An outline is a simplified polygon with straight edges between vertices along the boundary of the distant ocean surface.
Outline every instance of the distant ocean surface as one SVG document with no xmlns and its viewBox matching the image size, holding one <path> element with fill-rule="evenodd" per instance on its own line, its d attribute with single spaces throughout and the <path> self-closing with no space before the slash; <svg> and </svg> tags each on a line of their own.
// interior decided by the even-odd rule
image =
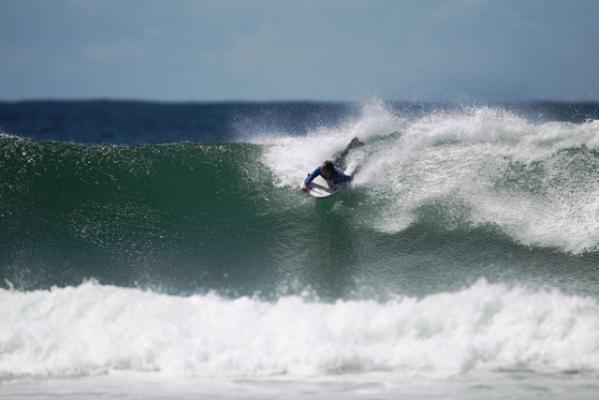
<svg viewBox="0 0 599 400">
<path fill-rule="evenodd" d="M 599 104 L 554 102 L 463 105 L 371 101 L 362 104 L 303 102 L 257 103 L 167 103 L 111 101 L 33 101 L 0 103 L 0 397 L 139 398 L 505 399 L 596 399 L 599 392 Z M 366 143 L 349 154 L 348 165 L 360 167 L 350 190 L 325 200 L 315 200 L 298 191 L 302 179 L 322 160 L 333 157 L 356 135 Z"/>
</svg>

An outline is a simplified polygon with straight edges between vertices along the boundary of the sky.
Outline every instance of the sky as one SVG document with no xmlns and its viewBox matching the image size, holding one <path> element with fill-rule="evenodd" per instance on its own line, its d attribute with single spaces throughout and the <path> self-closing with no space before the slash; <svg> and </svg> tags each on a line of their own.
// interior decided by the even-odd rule
<svg viewBox="0 0 599 400">
<path fill-rule="evenodd" d="M 167 101 L 276 100 L 361 100 L 373 98 L 414 101 L 521 101 L 536 100 L 599 101 L 599 0 L 341 0 L 337 1 L 283 0 L 0 0 L 0 101 L 42 98 L 99 98 L 146 99 Z"/>
</svg>

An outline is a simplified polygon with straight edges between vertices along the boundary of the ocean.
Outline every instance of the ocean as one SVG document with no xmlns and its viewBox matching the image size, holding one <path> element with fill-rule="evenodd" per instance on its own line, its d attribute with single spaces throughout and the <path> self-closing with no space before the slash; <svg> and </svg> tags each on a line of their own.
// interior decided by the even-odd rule
<svg viewBox="0 0 599 400">
<path fill-rule="evenodd" d="M 0 103 L 0 395 L 4 399 L 94 398 L 351 399 L 593 399 L 599 398 L 599 103 L 446 104 L 387 102 L 375 99 L 361 103 L 281 102 L 169 103 L 134 101 L 29 101 Z M 298 190 L 303 179 L 322 160 L 332 158 L 356 135 L 366 144 L 348 154 L 348 166 L 359 168 L 350 189 L 330 198 L 317 201 Z"/>
</svg>

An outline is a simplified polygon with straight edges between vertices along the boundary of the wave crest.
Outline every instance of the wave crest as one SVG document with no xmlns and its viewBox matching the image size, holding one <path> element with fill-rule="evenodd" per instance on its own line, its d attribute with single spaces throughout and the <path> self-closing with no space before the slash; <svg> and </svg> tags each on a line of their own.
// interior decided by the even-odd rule
<svg viewBox="0 0 599 400">
<path fill-rule="evenodd" d="M 364 107 L 361 115 L 334 129 L 326 128 L 314 131 L 306 137 L 272 136 L 258 140 L 267 146 L 262 160 L 271 170 L 280 184 L 294 187 L 312 167 L 341 149 L 353 136 L 362 136 L 368 144 L 350 155 L 349 164 L 361 166 L 353 185 L 368 194 L 369 202 L 365 205 L 371 213 L 360 213 L 361 220 L 383 232 L 398 232 L 422 221 L 423 211 L 436 204 L 464 219 L 458 226 L 494 225 L 518 242 L 528 246 L 551 247 L 577 254 L 596 251 L 599 247 L 599 121 L 589 121 L 578 124 L 567 122 L 533 122 L 500 108 L 471 107 L 456 111 L 442 111 L 414 117 L 399 116 L 379 101 Z M 453 214 L 440 220 L 455 219 Z M 453 229 L 451 224 L 439 229 Z"/>
</svg>

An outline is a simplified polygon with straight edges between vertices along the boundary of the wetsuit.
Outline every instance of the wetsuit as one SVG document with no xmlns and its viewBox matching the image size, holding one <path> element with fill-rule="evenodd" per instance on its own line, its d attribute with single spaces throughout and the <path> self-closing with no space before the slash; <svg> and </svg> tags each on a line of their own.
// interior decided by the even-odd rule
<svg viewBox="0 0 599 400">
<path fill-rule="evenodd" d="M 328 178 L 323 177 L 326 181 L 332 184 L 336 185 L 341 183 L 348 182 L 352 180 L 352 176 L 347 175 L 338 169 L 334 168 L 333 174 Z M 305 185 L 309 185 L 312 181 L 314 179 L 318 176 L 322 176 L 321 171 L 321 166 L 318 166 L 313 172 L 308 175 L 304 181 Z"/>
</svg>

